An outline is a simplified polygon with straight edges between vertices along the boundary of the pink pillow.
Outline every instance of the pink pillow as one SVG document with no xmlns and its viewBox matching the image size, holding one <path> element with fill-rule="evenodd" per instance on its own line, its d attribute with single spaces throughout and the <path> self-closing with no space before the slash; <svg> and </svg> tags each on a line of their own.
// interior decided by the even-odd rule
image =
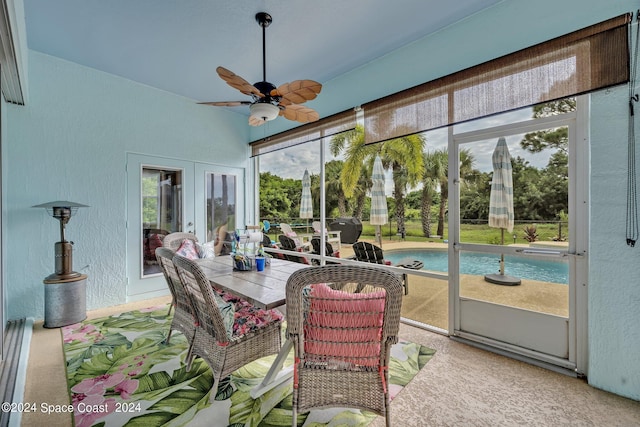
<svg viewBox="0 0 640 427">
<path fill-rule="evenodd" d="M 177 254 L 189 259 L 198 259 L 199 255 L 195 244 L 193 240 L 189 239 L 184 239 L 182 243 L 176 252 Z"/>
<path fill-rule="evenodd" d="M 359 365 L 370 366 L 376 366 L 379 361 L 380 343 L 382 332 L 384 305 L 386 295 L 384 290 L 370 293 L 352 293 L 332 289 L 325 284 L 313 284 L 309 296 L 310 304 L 304 331 L 305 337 L 305 351 L 308 359 L 326 360 L 326 358 L 334 358 Z"/>
</svg>

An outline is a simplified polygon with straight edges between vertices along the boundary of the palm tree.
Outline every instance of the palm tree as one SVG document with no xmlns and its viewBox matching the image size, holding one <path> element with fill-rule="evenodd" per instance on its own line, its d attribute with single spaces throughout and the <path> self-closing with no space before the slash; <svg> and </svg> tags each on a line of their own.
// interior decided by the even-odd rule
<svg viewBox="0 0 640 427">
<path fill-rule="evenodd" d="M 327 211 L 328 213 L 334 208 L 334 203 L 338 210 L 338 215 L 342 217 L 346 216 L 347 210 L 347 200 L 343 191 L 340 179 L 341 171 L 343 168 L 343 162 L 339 160 L 331 160 L 325 166 L 325 180 Z"/>
<path fill-rule="evenodd" d="M 365 145 L 364 136 L 364 130 L 360 125 L 355 128 L 332 137 L 329 147 L 333 156 L 337 156 L 342 152 L 346 150 L 345 158 L 340 176 L 341 191 L 347 199 L 356 199 L 353 208 L 353 216 L 361 218 L 361 214 L 363 210 L 366 193 L 371 187 L 370 170 L 366 170 L 365 160 L 377 151 L 371 146 Z"/>
<path fill-rule="evenodd" d="M 407 188 L 414 187 L 421 181 L 424 171 L 423 160 L 423 152 L 426 141 L 424 137 L 420 134 L 414 134 L 384 142 L 381 149 L 380 154 L 382 160 L 383 166 L 390 167 L 393 173 L 394 190 L 393 194 L 396 204 L 395 214 L 397 223 L 398 231 L 404 234 L 405 228 L 405 206 L 404 201 Z"/>
<path fill-rule="evenodd" d="M 445 175 L 440 177 L 440 193 L 441 197 L 439 211 L 437 231 L 437 235 L 443 236 L 444 229 L 445 215 L 448 199 L 448 161 L 445 171 Z M 474 157 L 468 149 L 460 149 L 459 164 L 460 182 L 471 179 L 475 176 L 475 172 L 473 169 L 473 165 L 475 161 Z"/>
<path fill-rule="evenodd" d="M 335 157 L 344 150 L 345 162 L 341 177 L 344 193 L 349 197 L 355 194 L 356 189 L 363 190 L 363 182 L 361 178 L 365 175 L 370 187 L 370 176 L 375 156 L 380 155 L 384 169 L 391 169 L 394 183 L 394 196 L 396 204 L 396 218 L 399 231 L 403 231 L 405 218 L 404 199 L 407 187 L 414 186 L 422 179 L 423 171 L 423 159 L 422 152 L 426 141 L 422 135 L 416 134 L 394 139 L 378 144 L 365 145 L 364 130 L 360 125 L 354 129 L 336 136 L 330 141 L 330 150 Z"/>
<path fill-rule="evenodd" d="M 431 237 L 431 208 L 433 201 L 435 195 L 443 178 L 446 179 L 447 173 L 447 168 L 448 156 L 446 150 L 436 150 L 436 151 L 424 153 L 424 168 L 421 211 L 422 227 L 423 233 L 425 237 Z"/>
</svg>

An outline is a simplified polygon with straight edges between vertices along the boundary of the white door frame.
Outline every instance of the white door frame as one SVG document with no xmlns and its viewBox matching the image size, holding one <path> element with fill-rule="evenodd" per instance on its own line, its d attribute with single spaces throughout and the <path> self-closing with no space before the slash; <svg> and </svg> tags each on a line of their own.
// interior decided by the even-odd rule
<svg viewBox="0 0 640 427">
<path fill-rule="evenodd" d="M 169 294 L 164 277 L 161 273 L 142 277 L 142 238 L 141 217 L 142 213 L 141 184 L 141 175 L 143 168 L 160 168 L 168 170 L 180 170 L 183 174 L 183 201 L 182 216 L 183 231 L 194 232 L 199 241 L 206 241 L 206 205 L 205 198 L 207 173 L 232 175 L 236 177 L 236 191 L 234 195 L 236 203 L 236 226 L 243 229 L 246 223 L 245 212 L 245 207 L 247 203 L 245 187 L 245 169 L 214 164 L 132 153 L 127 153 L 127 282 L 127 301 L 135 301 Z"/>
<path fill-rule="evenodd" d="M 577 112 L 537 119 L 469 132 L 454 134 L 452 127 L 449 128 L 449 185 L 450 191 L 449 220 L 449 330 L 451 335 L 493 350 L 523 357 L 530 361 L 537 361 L 581 374 L 587 374 L 587 319 L 588 179 L 589 175 L 588 96 L 577 97 Z M 461 298 L 459 290 L 460 251 L 481 249 L 485 251 L 509 253 L 507 247 L 493 248 L 489 245 L 464 244 L 460 242 L 459 203 L 459 148 L 461 144 L 559 126 L 569 126 L 569 236 L 569 246 L 565 253 L 569 258 L 570 277 L 569 290 L 569 319 Z M 533 321 L 537 326 L 547 325 L 548 336 L 542 337 L 521 333 L 529 328 Z M 529 344 L 539 345 L 553 354 L 568 354 L 567 358 L 554 356 L 527 348 Z M 489 316 L 503 319 L 498 323 L 489 321 Z M 535 343 L 526 340 L 540 341 Z"/>
<path fill-rule="evenodd" d="M 168 295 L 169 291 L 166 285 L 164 277 L 161 273 L 143 276 L 142 220 L 142 188 L 142 169 L 147 168 L 154 168 L 181 171 L 183 184 L 182 193 L 182 216 L 181 221 L 184 231 L 191 229 L 186 225 L 195 222 L 194 213 L 194 171 L 193 162 L 181 160 L 131 153 L 127 153 L 127 231 L 126 244 L 127 252 L 126 256 L 127 270 L 127 301 L 135 301 Z"/>
</svg>

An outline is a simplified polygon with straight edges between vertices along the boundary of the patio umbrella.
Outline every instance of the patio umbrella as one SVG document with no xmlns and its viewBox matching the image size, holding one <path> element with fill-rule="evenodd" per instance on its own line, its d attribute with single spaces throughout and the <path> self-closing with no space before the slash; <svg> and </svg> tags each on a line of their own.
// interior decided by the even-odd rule
<svg viewBox="0 0 640 427">
<path fill-rule="evenodd" d="M 312 196 L 311 193 L 311 182 L 308 170 L 305 170 L 302 180 L 302 193 L 300 207 L 300 218 L 313 218 Z"/>
<path fill-rule="evenodd" d="M 506 141 L 504 137 L 500 137 L 494 150 L 492 156 L 493 175 L 491 185 L 488 226 L 501 229 L 501 244 L 504 244 L 504 233 L 505 229 L 509 232 L 513 231 L 514 221 L 513 196 L 512 167 L 511 158 Z M 500 275 L 493 274 L 484 276 L 486 280 L 492 283 L 508 285 L 515 285 L 520 284 L 520 279 L 504 275 L 504 254 L 501 254 L 500 267 Z"/>
<path fill-rule="evenodd" d="M 381 230 L 381 225 L 388 223 L 388 217 L 387 202 L 385 192 L 385 176 L 384 171 L 380 157 L 376 156 L 374 163 L 372 175 L 371 205 L 370 216 L 370 225 L 376 225 L 376 236 L 379 244 L 382 245 Z"/>
</svg>

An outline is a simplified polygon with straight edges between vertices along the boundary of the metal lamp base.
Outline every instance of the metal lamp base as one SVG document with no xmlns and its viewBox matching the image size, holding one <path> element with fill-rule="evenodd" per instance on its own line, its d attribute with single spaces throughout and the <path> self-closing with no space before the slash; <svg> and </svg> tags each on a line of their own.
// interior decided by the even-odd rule
<svg viewBox="0 0 640 427">
<path fill-rule="evenodd" d="M 44 279 L 45 295 L 45 311 L 44 328 L 55 328 L 74 324 L 86 319 L 86 285 L 87 275 L 77 273 L 77 277 L 62 279 L 51 278 L 59 275 L 53 274 Z"/>
</svg>

